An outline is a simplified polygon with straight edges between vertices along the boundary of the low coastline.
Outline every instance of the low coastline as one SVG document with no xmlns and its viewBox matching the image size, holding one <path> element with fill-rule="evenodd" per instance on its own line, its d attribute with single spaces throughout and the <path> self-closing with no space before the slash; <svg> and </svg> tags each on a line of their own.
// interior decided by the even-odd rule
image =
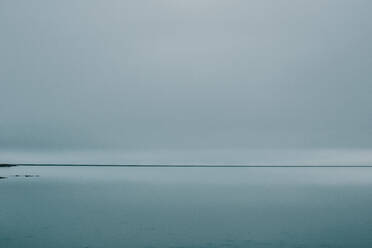
<svg viewBox="0 0 372 248">
<path fill-rule="evenodd" d="M 0 163 L 0 167 L 13 167 L 18 165 L 5 163 Z"/>
</svg>

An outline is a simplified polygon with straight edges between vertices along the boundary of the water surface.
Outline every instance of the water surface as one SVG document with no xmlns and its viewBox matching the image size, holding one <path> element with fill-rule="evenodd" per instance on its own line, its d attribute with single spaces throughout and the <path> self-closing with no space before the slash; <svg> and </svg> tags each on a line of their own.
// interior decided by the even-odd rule
<svg viewBox="0 0 372 248">
<path fill-rule="evenodd" d="M 80 247 L 105 248 L 109 247 L 188 248 L 204 247 L 209 248 L 232 247 L 349 247 L 372 247 L 372 168 L 147 168 L 125 167 L 31 167 L 22 166 L 9 168 L 0 168 L 0 175 L 8 178 L 0 180 L 0 247 L 13 248 L 33 247 L 68 248 Z M 40 177 L 22 177 L 22 175 L 39 175 Z"/>
</svg>

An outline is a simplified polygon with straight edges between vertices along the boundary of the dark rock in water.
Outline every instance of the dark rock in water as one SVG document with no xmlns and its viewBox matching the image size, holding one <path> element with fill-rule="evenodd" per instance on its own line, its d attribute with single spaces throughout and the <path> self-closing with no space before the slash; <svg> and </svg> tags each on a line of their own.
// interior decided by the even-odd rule
<svg viewBox="0 0 372 248">
<path fill-rule="evenodd" d="M 30 174 L 23 175 L 15 174 L 17 175 L 13 175 L 13 177 L 40 177 L 40 175 L 28 175 Z"/>
<path fill-rule="evenodd" d="M 32 177 L 40 177 L 40 175 L 28 175 L 30 174 L 22 175 L 17 174 L 15 175 L 8 176 L 11 177 L 27 177 L 25 178 Z M 0 176 L 0 179 L 4 179 L 9 178 L 7 177 Z"/>
<path fill-rule="evenodd" d="M 14 164 L 10 164 L 0 163 L 0 167 L 12 167 L 17 165 Z"/>
</svg>

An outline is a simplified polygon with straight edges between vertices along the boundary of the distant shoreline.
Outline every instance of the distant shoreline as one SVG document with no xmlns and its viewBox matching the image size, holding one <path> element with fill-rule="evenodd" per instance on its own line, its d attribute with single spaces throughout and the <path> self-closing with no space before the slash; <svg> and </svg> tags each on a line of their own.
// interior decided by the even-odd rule
<svg viewBox="0 0 372 248">
<path fill-rule="evenodd" d="M 159 167 L 166 168 L 354 168 L 367 167 L 365 168 L 371 167 L 372 169 L 372 165 L 208 165 L 204 164 L 196 165 L 184 165 L 180 164 L 176 165 L 147 164 L 142 164 L 138 165 L 134 164 L 61 164 L 45 163 L 41 164 L 27 163 L 17 164 L 5 166 L 0 165 L 0 167 L 23 166 L 64 166 L 95 167 L 144 167 L 148 168 L 152 167 L 155 168 Z"/>
<path fill-rule="evenodd" d="M 16 164 L 0 164 L 0 167 L 11 167 L 18 166 Z"/>
</svg>

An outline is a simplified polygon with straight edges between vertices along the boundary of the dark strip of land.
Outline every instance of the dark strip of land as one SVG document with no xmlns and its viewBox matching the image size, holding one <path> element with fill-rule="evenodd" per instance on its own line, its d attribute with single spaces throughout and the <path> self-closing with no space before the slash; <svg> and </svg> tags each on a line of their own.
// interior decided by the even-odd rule
<svg viewBox="0 0 372 248">
<path fill-rule="evenodd" d="M 171 168 L 175 167 L 198 168 L 202 167 L 203 168 L 284 168 L 316 168 L 343 167 L 347 168 L 349 167 L 353 168 L 360 167 L 372 167 L 372 165 L 180 165 L 182 164 L 176 165 L 172 165 L 150 164 L 142 164 L 138 165 L 134 164 L 55 164 L 51 163 L 45 164 L 28 164 L 16 164 L 22 166 L 93 166 L 97 167 L 97 166 L 120 167 L 167 167 Z"/>
<path fill-rule="evenodd" d="M 17 166 L 15 164 L 0 164 L 0 167 L 10 167 Z"/>
</svg>

